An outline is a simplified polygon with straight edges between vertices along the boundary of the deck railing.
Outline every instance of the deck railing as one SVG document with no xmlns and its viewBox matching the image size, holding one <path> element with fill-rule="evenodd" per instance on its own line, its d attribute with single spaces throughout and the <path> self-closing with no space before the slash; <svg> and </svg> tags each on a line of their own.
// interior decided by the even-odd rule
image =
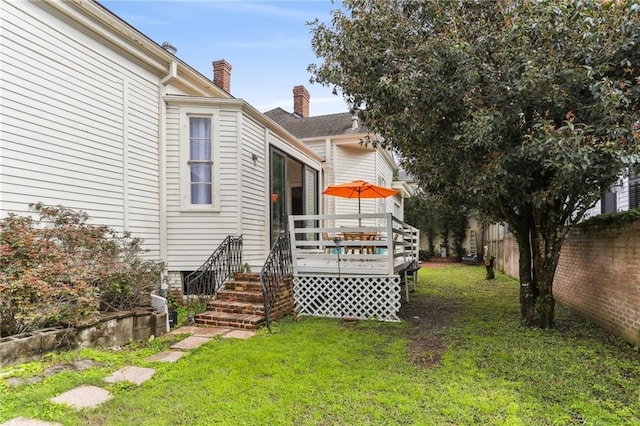
<svg viewBox="0 0 640 426">
<path fill-rule="evenodd" d="M 379 275 L 392 276 L 407 269 L 418 260 L 419 230 L 388 213 L 383 214 L 317 215 L 289 216 L 290 240 L 294 275 L 315 274 L 338 275 Z"/>
</svg>

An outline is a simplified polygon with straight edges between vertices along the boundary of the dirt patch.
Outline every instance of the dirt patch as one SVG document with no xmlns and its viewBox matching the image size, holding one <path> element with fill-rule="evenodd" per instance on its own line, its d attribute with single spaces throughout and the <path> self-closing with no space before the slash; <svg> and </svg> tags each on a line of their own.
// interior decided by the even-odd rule
<svg viewBox="0 0 640 426">
<path fill-rule="evenodd" d="M 445 298 L 413 292 L 410 296 L 410 301 L 402 303 L 399 316 L 411 326 L 403 330 L 404 335 L 409 341 L 407 348 L 407 358 L 410 363 L 424 369 L 431 368 L 438 364 L 448 348 L 448 343 L 445 338 L 445 330 L 454 322 L 464 309 L 464 300 L 455 298 Z"/>
<path fill-rule="evenodd" d="M 445 341 L 442 335 L 433 335 L 431 336 L 414 338 L 407 344 L 407 360 L 412 364 L 423 369 L 428 369 L 438 365 L 443 355 L 448 348 L 448 344 Z"/>
</svg>

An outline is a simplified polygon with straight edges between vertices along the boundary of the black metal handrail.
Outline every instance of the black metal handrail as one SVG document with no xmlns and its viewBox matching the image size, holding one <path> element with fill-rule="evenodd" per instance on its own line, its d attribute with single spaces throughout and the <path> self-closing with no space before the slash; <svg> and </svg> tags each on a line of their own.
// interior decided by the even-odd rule
<svg viewBox="0 0 640 426">
<path fill-rule="evenodd" d="M 242 235 L 237 237 L 227 236 L 208 259 L 204 262 L 200 268 L 185 277 L 185 284 L 188 300 L 188 312 L 190 321 L 197 308 L 192 302 L 193 296 L 197 296 L 200 305 L 205 304 L 216 295 L 218 291 L 233 274 L 241 271 L 243 267 L 242 260 Z"/>
<path fill-rule="evenodd" d="M 279 236 L 273 245 L 271 250 L 263 266 L 260 277 L 264 302 L 265 320 L 269 332 L 271 332 L 270 323 L 270 314 L 277 297 L 279 288 L 284 282 L 285 277 L 292 277 L 292 258 L 290 246 L 289 233 L 284 233 Z"/>
</svg>

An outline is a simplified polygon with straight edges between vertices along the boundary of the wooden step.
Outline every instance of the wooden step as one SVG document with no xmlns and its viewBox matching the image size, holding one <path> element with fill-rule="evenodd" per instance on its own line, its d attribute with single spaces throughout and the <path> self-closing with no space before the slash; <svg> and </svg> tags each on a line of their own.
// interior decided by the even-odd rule
<svg viewBox="0 0 640 426">
<path fill-rule="evenodd" d="M 265 322 L 265 317 L 258 315 L 240 314 L 221 312 L 208 311 L 195 316 L 195 323 L 204 325 L 243 329 L 256 329 Z"/>
</svg>

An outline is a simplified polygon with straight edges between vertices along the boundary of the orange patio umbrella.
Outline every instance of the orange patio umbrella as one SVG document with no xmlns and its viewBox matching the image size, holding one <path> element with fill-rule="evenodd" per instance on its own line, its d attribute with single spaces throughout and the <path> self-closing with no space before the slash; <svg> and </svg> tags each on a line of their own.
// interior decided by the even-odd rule
<svg viewBox="0 0 640 426">
<path fill-rule="evenodd" d="M 386 198 L 396 194 L 400 191 L 394 189 L 376 185 L 362 180 L 354 180 L 354 181 L 346 183 L 328 186 L 323 192 L 324 195 L 335 196 L 345 198 L 358 198 L 358 214 L 361 214 L 361 208 L 360 199 L 365 198 Z"/>
</svg>

